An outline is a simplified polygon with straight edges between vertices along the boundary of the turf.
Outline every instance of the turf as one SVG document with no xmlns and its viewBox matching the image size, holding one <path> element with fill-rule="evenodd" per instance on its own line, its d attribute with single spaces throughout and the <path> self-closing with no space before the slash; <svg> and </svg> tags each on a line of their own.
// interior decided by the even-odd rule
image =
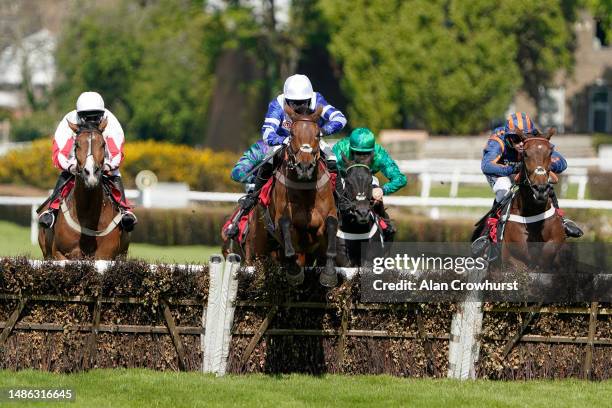
<svg viewBox="0 0 612 408">
<path fill-rule="evenodd" d="M 260 375 L 215 377 L 198 373 L 157 372 L 139 369 L 122 370 L 95 370 L 85 373 L 62 375 L 33 371 L 10 372 L 0 370 L 0 387 L 70 388 L 74 390 L 76 401 L 67 403 L 47 403 L 42 405 L 57 407 L 197 407 L 233 406 L 278 407 L 331 406 L 369 407 L 374 406 L 394 407 L 399 406 L 425 407 L 604 407 L 612 401 L 612 382 L 554 381 L 505 382 L 408 379 L 385 376 L 343 376 L 333 375 L 320 377 L 299 375 L 266 376 Z M 24 402 L 6 404 L 2 401 L 1 406 L 40 407 L 42 403 Z"/>
<path fill-rule="evenodd" d="M 184 246 L 159 246 L 146 244 L 132 243 L 129 249 L 129 257 L 143 259 L 150 262 L 187 263 L 202 263 L 207 262 L 211 254 L 215 253 L 219 253 L 220 249 L 217 247 L 198 245 Z M 4 221 L 0 221 L 0 256 L 12 256 L 23 255 L 33 258 L 41 259 L 42 255 L 39 246 L 30 244 L 30 229 L 16 224 Z"/>
</svg>

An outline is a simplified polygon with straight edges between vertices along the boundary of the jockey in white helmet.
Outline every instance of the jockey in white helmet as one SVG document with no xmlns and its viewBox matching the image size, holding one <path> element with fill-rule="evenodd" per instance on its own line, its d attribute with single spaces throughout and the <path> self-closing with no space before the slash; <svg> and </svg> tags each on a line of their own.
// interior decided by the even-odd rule
<svg viewBox="0 0 612 408">
<path fill-rule="evenodd" d="M 310 80 L 306 75 L 296 74 L 287 78 L 284 84 L 283 93 L 279 95 L 269 103 L 268 110 L 261 130 L 263 141 L 274 150 L 280 149 L 283 144 L 288 142 L 292 121 L 284 110 L 286 104 L 298 113 L 303 114 L 314 112 L 318 105 L 322 105 L 322 113 L 318 123 L 324 136 L 333 134 L 343 129 L 347 122 L 346 118 L 343 113 L 328 103 L 320 93 L 314 91 Z M 239 201 L 241 209 L 233 220 L 239 220 L 241 216 L 245 214 L 256 204 L 259 191 L 272 174 L 273 170 L 272 158 L 261 166 L 257 174 L 253 179 L 255 186 L 253 190 Z M 255 144 L 244 154 L 251 159 L 239 163 L 241 173 L 247 174 L 264 159 L 266 150 L 259 147 Z M 335 173 L 337 168 L 335 155 L 328 143 L 321 139 L 320 144 L 322 155 L 326 160 L 329 171 Z M 230 237 L 236 236 L 237 232 L 236 223 L 232 222 L 225 233 Z"/>
<path fill-rule="evenodd" d="M 124 137 L 124 132 L 119 122 L 112 112 L 105 108 L 104 100 L 98 92 L 84 92 L 77 98 L 76 109 L 66 114 L 59 123 L 54 135 L 52 159 L 54 166 L 61 170 L 60 175 L 53 192 L 45 204 L 49 203 L 48 209 L 40 214 L 39 219 L 40 225 L 46 228 L 51 228 L 54 223 L 61 200 L 61 189 L 76 172 L 77 162 L 74 151 L 75 134 L 69 126 L 68 122 L 79 124 L 90 123 L 100 123 L 103 118 L 107 118 L 107 125 L 103 132 L 106 144 L 105 160 L 103 170 L 111 184 L 120 194 L 119 207 L 123 215 L 121 223 L 123 228 L 127 231 L 131 231 L 137 222 L 129 204 L 126 199 L 124 189 L 119 170 L 119 166 L 123 159 Z"/>
</svg>

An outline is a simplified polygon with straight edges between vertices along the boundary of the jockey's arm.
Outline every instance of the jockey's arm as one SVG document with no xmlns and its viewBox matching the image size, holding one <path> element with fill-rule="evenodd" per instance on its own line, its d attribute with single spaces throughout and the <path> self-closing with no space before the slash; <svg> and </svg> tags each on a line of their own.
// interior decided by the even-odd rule
<svg viewBox="0 0 612 408">
<path fill-rule="evenodd" d="M 106 115 L 108 122 L 107 126 L 103 133 L 106 142 L 105 163 L 105 167 L 108 167 L 108 170 L 112 171 L 117 169 L 123 160 L 124 156 L 123 152 L 125 139 L 124 132 L 118 120 L 111 112 L 107 110 Z"/>
<path fill-rule="evenodd" d="M 76 159 L 73 153 L 74 137 L 74 133 L 70 128 L 68 124 L 68 120 L 75 121 L 76 119 L 72 118 L 70 112 L 62 118 L 62 119 L 59 123 L 54 134 L 52 153 L 52 160 L 55 167 L 61 170 L 69 171 L 71 166 L 76 166 Z"/>
<path fill-rule="evenodd" d="M 262 138 L 268 145 L 273 146 L 282 144 L 284 137 L 280 136 L 277 131 L 283 120 L 284 115 L 282 106 L 274 99 L 269 105 L 267 113 L 261 130 L 262 134 Z"/>
<path fill-rule="evenodd" d="M 557 151 L 553 151 L 551 161 L 551 165 L 550 170 L 557 174 L 559 174 L 563 172 L 567 167 L 567 163 L 564 157 L 559 153 Z"/>
<path fill-rule="evenodd" d="M 317 93 L 317 105 L 321 105 L 323 108 L 322 113 L 322 117 L 326 123 L 322 127 L 321 132 L 322 130 L 323 135 L 330 135 L 338 132 L 344 128 L 347 122 L 346 118 L 341 111 L 337 109 L 333 106 L 328 103 L 321 94 Z"/>
<path fill-rule="evenodd" d="M 491 137 L 488 141 L 485 147 L 481 164 L 481 170 L 486 175 L 501 177 L 511 175 L 513 171 L 513 167 L 499 164 L 498 161 L 501 157 L 503 153 L 503 143 L 500 139 Z"/>
<path fill-rule="evenodd" d="M 377 145 L 377 155 L 380 160 L 380 168 L 382 173 L 389 181 L 384 184 L 382 188 L 384 195 L 389 195 L 394 193 L 406 185 L 407 181 L 406 177 L 400 170 L 397 164 L 390 156 L 386 150 L 381 146 Z"/>
<path fill-rule="evenodd" d="M 256 174 L 251 174 L 248 179 L 243 181 L 243 178 L 257 165 L 265 158 L 266 151 L 263 141 L 258 141 L 250 146 L 243 154 L 232 170 L 231 177 L 234 181 L 241 183 L 240 182 L 252 183 L 256 176 Z"/>
</svg>

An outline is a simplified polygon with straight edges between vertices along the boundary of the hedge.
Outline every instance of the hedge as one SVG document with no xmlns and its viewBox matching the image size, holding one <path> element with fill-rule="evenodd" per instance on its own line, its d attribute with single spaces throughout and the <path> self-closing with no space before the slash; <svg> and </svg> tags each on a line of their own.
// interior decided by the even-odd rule
<svg viewBox="0 0 612 408">
<path fill-rule="evenodd" d="M 225 205 L 197 206 L 181 209 L 153 209 L 137 208 L 135 212 L 140 221 L 131 235 L 131 241 L 159 245 L 207 245 L 216 246 L 221 245 L 220 229 L 235 208 Z M 390 210 L 397 230 L 395 241 L 412 242 L 468 242 L 473 231 L 475 219 L 454 219 L 434 220 L 415 214 L 406 214 L 397 210 Z M 566 213 L 585 230 L 585 236 L 580 239 L 584 242 L 612 242 L 612 224 L 606 212 L 595 210 L 573 210 Z M 0 206 L 0 219 L 26 226 L 30 226 L 30 208 L 23 206 Z"/>
<path fill-rule="evenodd" d="M 133 187 L 136 174 L 140 171 L 146 169 L 153 171 L 161 182 L 185 182 L 194 190 L 208 191 L 215 190 L 231 191 L 240 189 L 239 185 L 231 180 L 230 176 L 231 170 L 237 159 L 237 155 L 226 152 L 216 152 L 210 149 L 197 149 L 183 145 L 177 145 L 164 142 L 143 141 L 139 142 L 127 142 L 125 146 L 125 158 L 121 166 L 121 170 L 126 186 Z M 47 138 L 34 141 L 28 148 L 13 150 L 0 158 L 0 183 L 29 185 L 47 189 L 52 188 L 57 178 L 58 170 L 53 167 L 51 157 L 52 142 Z"/>
</svg>

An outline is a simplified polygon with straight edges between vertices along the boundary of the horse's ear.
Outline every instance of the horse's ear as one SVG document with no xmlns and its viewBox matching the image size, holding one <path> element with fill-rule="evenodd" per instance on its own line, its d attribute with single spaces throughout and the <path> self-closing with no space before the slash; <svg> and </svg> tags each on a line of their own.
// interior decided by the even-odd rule
<svg viewBox="0 0 612 408">
<path fill-rule="evenodd" d="M 317 121 L 318 121 L 322 114 L 323 106 L 319 104 L 316 108 L 313 114 L 311 114 L 311 119 L 316 122 Z"/>
<path fill-rule="evenodd" d="M 526 136 L 522 130 L 523 129 L 518 129 L 516 130 L 516 134 L 523 142 L 525 141 L 527 137 Z"/>
<path fill-rule="evenodd" d="M 77 133 L 79 129 L 79 126 L 76 124 L 69 121 L 71 120 L 66 119 L 67 122 L 70 129 L 75 133 Z"/>
<path fill-rule="evenodd" d="M 547 134 L 545 135 L 546 139 L 550 140 L 552 136 L 556 134 L 556 129 L 553 127 L 549 127 L 547 131 Z"/>
<path fill-rule="evenodd" d="M 284 111 L 289 117 L 293 122 L 294 119 L 297 115 L 295 111 L 286 103 L 285 103 L 284 107 Z"/>
<path fill-rule="evenodd" d="M 102 132 L 104 131 L 108 124 L 108 120 L 107 117 L 103 117 L 103 118 L 98 127 L 99 131 Z"/>
</svg>

